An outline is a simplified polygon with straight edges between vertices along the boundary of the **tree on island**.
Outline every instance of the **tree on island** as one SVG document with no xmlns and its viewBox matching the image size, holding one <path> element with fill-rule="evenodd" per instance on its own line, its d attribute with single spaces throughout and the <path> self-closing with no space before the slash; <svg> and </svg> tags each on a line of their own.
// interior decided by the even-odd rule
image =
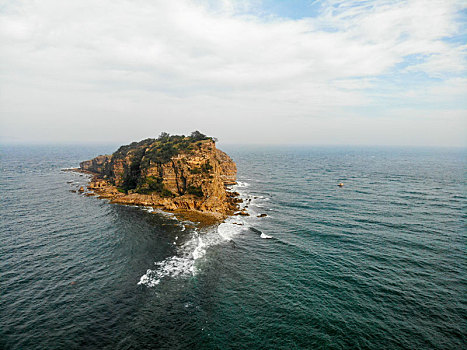
<svg viewBox="0 0 467 350">
<path fill-rule="evenodd" d="M 170 134 L 166 132 L 161 132 L 157 139 L 158 141 L 165 142 L 169 141 L 170 137 Z"/>
<path fill-rule="evenodd" d="M 157 139 L 156 140 L 160 142 L 165 143 L 172 141 L 180 141 L 186 137 L 183 135 L 170 135 L 169 133 L 165 132 L 161 132 Z M 196 130 L 192 132 L 191 133 L 189 137 L 189 138 L 191 142 L 195 142 L 204 140 L 211 139 L 216 142 L 218 140 L 216 139 L 208 136 L 204 134 L 197 130 Z"/>
<path fill-rule="evenodd" d="M 199 141 L 207 139 L 207 137 L 206 135 L 202 133 L 197 130 L 195 131 L 193 131 L 190 136 L 193 141 Z"/>
</svg>

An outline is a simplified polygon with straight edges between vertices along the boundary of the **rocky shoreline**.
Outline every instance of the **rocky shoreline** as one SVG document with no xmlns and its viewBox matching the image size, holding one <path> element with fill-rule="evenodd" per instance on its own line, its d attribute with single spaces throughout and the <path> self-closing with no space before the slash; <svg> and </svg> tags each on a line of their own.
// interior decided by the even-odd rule
<svg viewBox="0 0 467 350">
<path fill-rule="evenodd" d="M 229 204 L 231 205 L 231 210 L 224 214 L 217 212 L 202 211 L 196 209 L 190 208 L 188 203 L 181 201 L 175 203 L 154 195 L 144 195 L 133 193 L 127 195 L 118 191 L 116 187 L 101 179 L 98 174 L 79 168 L 62 169 L 64 171 L 75 172 L 92 176 L 86 186 L 81 186 L 78 190 L 74 191 L 89 196 L 94 196 L 104 199 L 108 199 L 110 203 L 126 205 L 133 205 L 158 209 L 167 212 L 172 213 L 181 219 L 199 223 L 203 225 L 211 225 L 219 223 L 225 220 L 228 216 L 237 215 L 244 215 L 244 211 L 240 211 L 238 203 L 243 202 L 238 197 L 238 192 L 227 191 Z M 228 186 L 236 184 L 237 183 L 229 183 Z"/>
</svg>

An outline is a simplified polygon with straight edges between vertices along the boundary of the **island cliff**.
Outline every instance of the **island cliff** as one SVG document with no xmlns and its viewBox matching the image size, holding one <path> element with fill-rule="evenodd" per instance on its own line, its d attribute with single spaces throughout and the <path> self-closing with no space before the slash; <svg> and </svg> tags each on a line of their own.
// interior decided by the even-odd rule
<svg viewBox="0 0 467 350">
<path fill-rule="evenodd" d="M 217 220 L 221 220 L 238 209 L 236 193 L 230 191 L 225 187 L 236 183 L 236 165 L 228 155 L 216 148 L 215 139 L 195 131 L 190 136 L 162 134 L 156 139 L 147 139 L 122 146 L 111 155 L 101 155 L 93 159 L 80 163 L 80 171 L 94 175 L 88 185 L 88 190 L 115 203 L 150 206 L 159 208 L 163 210 L 179 212 L 188 211 L 214 216 Z"/>
</svg>

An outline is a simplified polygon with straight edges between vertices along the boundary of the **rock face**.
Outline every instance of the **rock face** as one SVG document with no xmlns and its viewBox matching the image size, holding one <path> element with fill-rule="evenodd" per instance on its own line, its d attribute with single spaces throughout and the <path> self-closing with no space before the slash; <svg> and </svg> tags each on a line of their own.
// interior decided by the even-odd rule
<svg viewBox="0 0 467 350">
<path fill-rule="evenodd" d="M 80 163 L 80 168 L 94 173 L 102 173 L 104 165 L 110 160 L 111 156 L 107 155 L 101 155 L 97 157 L 90 160 L 86 161 Z"/>
<path fill-rule="evenodd" d="M 231 214 L 237 209 L 237 201 L 234 194 L 225 187 L 236 183 L 236 165 L 228 155 L 217 149 L 214 140 L 201 134 L 202 138 L 198 137 L 170 136 L 166 134 L 156 139 L 149 139 L 122 147 L 112 155 L 102 155 L 90 160 L 80 163 L 80 169 L 95 175 L 87 187 L 102 197 L 108 198 L 117 203 L 153 206 L 166 210 L 193 210 L 214 215 L 221 218 Z"/>
</svg>

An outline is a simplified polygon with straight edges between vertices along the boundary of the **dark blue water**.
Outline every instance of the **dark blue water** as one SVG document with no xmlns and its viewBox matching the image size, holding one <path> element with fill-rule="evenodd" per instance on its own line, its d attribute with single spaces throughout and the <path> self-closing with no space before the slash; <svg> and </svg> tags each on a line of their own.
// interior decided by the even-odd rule
<svg viewBox="0 0 467 350">
<path fill-rule="evenodd" d="M 103 200 L 71 192 L 87 182 L 85 176 L 59 170 L 100 154 L 112 152 L 116 147 L 44 147 L 9 146 L 1 148 L 0 297 L 0 349 L 129 349 L 156 348 L 179 349 L 312 349 L 316 348 L 409 349 L 466 349 L 467 329 L 466 150 L 382 148 L 268 148 L 224 147 L 237 163 L 240 183 L 236 188 L 248 204 L 250 217 L 232 218 L 220 226 L 201 227 L 165 214 L 141 208 L 113 205 Z M 343 189 L 335 186 L 344 181 Z"/>
</svg>

